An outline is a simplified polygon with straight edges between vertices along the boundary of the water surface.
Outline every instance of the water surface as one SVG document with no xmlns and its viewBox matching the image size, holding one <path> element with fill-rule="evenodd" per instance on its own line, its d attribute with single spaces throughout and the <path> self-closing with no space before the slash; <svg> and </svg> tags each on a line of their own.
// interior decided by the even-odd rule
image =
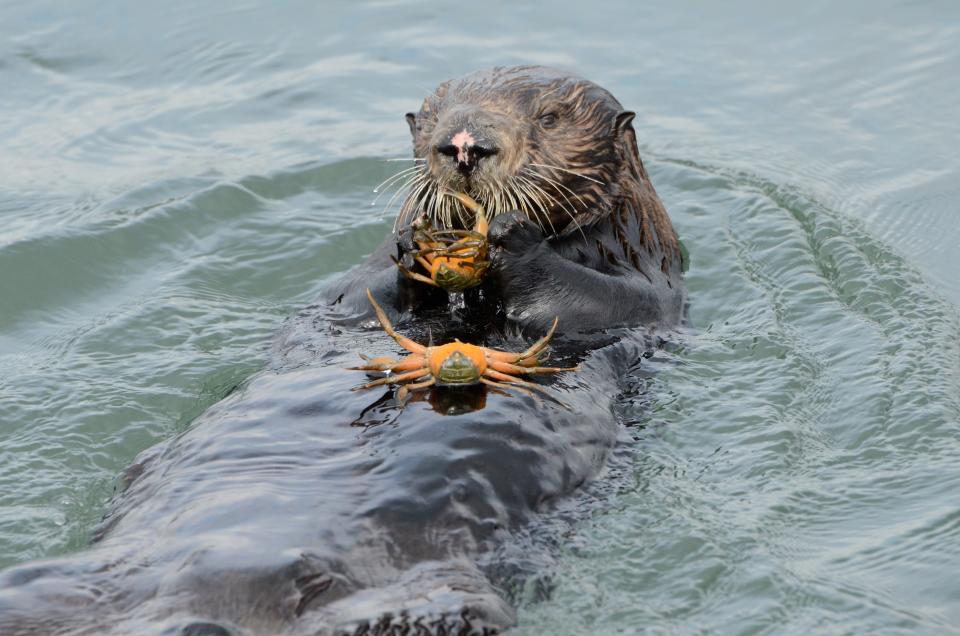
<svg viewBox="0 0 960 636">
<path fill-rule="evenodd" d="M 289 312 L 313 298 L 323 281 L 362 259 L 390 227 L 392 212 L 370 190 L 403 164 L 383 160 L 409 155 L 405 114 L 442 79 L 494 64 L 543 63 L 570 69 L 606 85 L 633 111 L 643 156 L 692 258 L 688 278 L 695 331 L 645 365 L 636 401 L 624 400 L 624 417 L 634 436 L 629 483 L 565 536 L 548 597 L 523 600 L 517 634 L 724 633 L 960 633 L 960 281 L 959 122 L 960 8 L 949 2 L 812 2 L 792 7 L 743 1 L 640 6 L 629 3 L 473 3 L 377 2 L 130 5 L 116 2 L 0 3 L 0 459 L 0 567 L 83 549 L 121 470 L 138 452 L 185 429 L 193 418 L 263 366 L 271 338 Z"/>
</svg>

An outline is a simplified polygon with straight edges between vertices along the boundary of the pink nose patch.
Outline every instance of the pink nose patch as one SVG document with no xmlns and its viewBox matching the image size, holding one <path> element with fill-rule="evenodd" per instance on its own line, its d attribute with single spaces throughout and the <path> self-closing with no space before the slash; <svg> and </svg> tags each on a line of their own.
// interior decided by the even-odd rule
<svg viewBox="0 0 960 636">
<path fill-rule="evenodd" d="M 457 161 L 465 164 L 469 163 L 468 158 L 468 148 L 476 143 L 474 137 L 465 129 L 456 134 L 451 140 L 451 144 L 458 148 Z"/>
</svg>

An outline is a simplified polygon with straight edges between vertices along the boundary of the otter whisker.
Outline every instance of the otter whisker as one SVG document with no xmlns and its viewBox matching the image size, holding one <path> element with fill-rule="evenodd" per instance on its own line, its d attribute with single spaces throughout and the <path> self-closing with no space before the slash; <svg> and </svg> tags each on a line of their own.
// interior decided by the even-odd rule
<svg viewBox="0 0 960 636">
<path fill-rule="evenodd" d="M 449 202 L 443 195 L 444 188 L 438 186 L 435 191 L 436 203 L 438 210 L 439 217 L 442 227 L 450 227 Z"/>
<path fill-rule="evenodd" d="M 581 203 L 585 211 L 589 207 L 582 197 L 562 182 L 532 170 L 526 169 L 525 167 L 526 173 L 539 178 L 548 183 L 551 184 L 554 189 L 563 188 Z M 567 199 L 566 195 L 560 193 L 563 198 Z"/>
<path fill-rule="evenodd" d="M 426 216 L 432 220 L 436 220 L 438 213 L 438 196 L 439 188 L 435 182 L 431 182 L 431 188 L 429 188 L 426 195 L 424 208 L 423 211 Z"/>
<path fill-rule="evenodd" d="M 499 177 L 496 180 L 497 196 L 501 204 L 500 213 L 504 212 L 510 209 L 519 209 L 515 200 L 513 200 L 510 190 Z"/>
<path fill-rule="evenodd" d="M 519 206 L 513 194 L 512 189 L 504 185 L 503 182 L 498 179 L 498 184 L 501 190 L 504 194 L 506 201 L 512 209 L 519 209 Z"/>
<path fill-rule="evenodd" d="M 569 201 L 568 197 L 559 189 L 562 188 L 571 194 L 582 206 L 585 213 L 589 207 L 583 198 L 564 184 L 533 171 L 528 171 L 529 175 L 542 179 L 548 185 L 554 189 L 565 201 Z M 579 230 L 583 233 L 583 231 L 576 219 L 576 207 L 571 202 L 568 214 L 576 225 Z"/>
<path fill-rule="evenodd" d="M 526 217 L 537 222 L 542 227 L 539 217 L 535 214 L 531 217 L 531 211 L 528 206 L 523 205 L 524 198 L 517 181 L 515 177 L 510 177 L 509 183 L 509 187 L 503 186 L 510 204 L 512 208 L 523 212 Z"/>
<path fill-rule="evenodd" d="M 519 190 L 534 209 L 533 211 L 535 215 L 548 215 L 547 204 L 543 199 L 531 186 L 530 180 L 521 175 L 517 175 L 518 185 Z"/>
<path fill-rule="evenodd" d="M 592 177 L 561 167 L 531 162 L 529 165 L 566 172 L 578 177 L 595 183 L 602 186 L 606 186 L 606 184 Z"/>
<path fill-rule="evenodd" d="M 496 212 L 492 204 L 492 199 L 490 195 L 490 190 L 486 185 L 482 185 L 477 193 L 476 200 L 483 206 L 486 211 L 488 218 L 492 218 Z"/>
<path fill-rule="evenodd" d="M 499 188 L 493 192 L 494 196 L 495 206 L 495 210 L 496 214 L 503 213 L 505 206 L 502 195 L 502 190 Z"/>
<path fill-rule="evenodd" d="M 520 181 L 520 175 L 516 175 L 512 180 L 511 186 L 515 189 L 523 211 L 528 218 L 532 217 L 538 217 L 539 215 L 535 202 L 528 187 Z"/>
<path fill-rule="evenodd" d="M 385 189 L 389 187 L 389 185 L 398 181 L 402 181 L 411 174 L 422 171 L 421 166 L 413 166 L 404 169 L 392 175 L 383 181 L 377 186 L 372 191 L 378 195 L 373 202 L 374 205 Z"/>
<path fill-rule="evenodd" d="M 382 214 L 385 214 L 391 207 L 396 199 L 405 192 L 409 192 L 413 185 L 419 182 L 426 180 L 426 175 L 422 174 L 417 174 L 408 179 L 399 187 L 397 189 L 388 201 L 382 210 Z"/>
<path fill-rule="evenodd" d="M 450 202 L 448 197 L 443 196 L 443 191 L 447 189 L 435 183 L 433 194 L 432 218 L 435 222 L 439 221 L 442 227 L 448 228 L 452 226 L 452 222 L 450 206 Z"/>
<path fill-rule="evenodd" d="M 435 200 L 434 200 L 436 211 L 434 220 L 439 222 L 444 227 L 449 227 L 446 220 L 448 211 L 448 203 L 443 195 L 443 190 L 439 187 L 435 187 Z"/>
<path fill-rule="evenodd" d="M 375 193 L 380 191 L 384 186 L 406 174 L 421 170 L 421 166 L 411 166 L 402 169 L 399 171 L 391 175 L 377 185 L 373 190 Z"/>
<path fill-rule="evenodd" d="M 520 209 L 528 219 L 535 221 L 542 231 L 545 231 L 544 219 L 550 227 L 551 232 L 555 234 L 555 228 L 553 227 L 552 220 L 548 214 L 537 214 L 536 210 L 524 205 L 520 201 L 527 201 L 523 195 L 521 187 L 515 177 L 511 179 L 511 187 L 507 190 L 507 194 L 510 200 L 511 206 L 515 209 Z"/>
<path fill-rule="evenodd" d="M 528 218 L 534 218 L 542 228 L 542 223 L 541 218 L 544 217 L 542 201 L 535 197 L 533 193 L 528 186 L 519 181 L 524 178 L 518 175 L 514 179 L 515 181 L 514 186 L 520 199 L 523 211 Z"/>
<path fill-rule="evenodd" d="M 576 208 L 563 193 L 558 186 L 563 186 L 563 184 L 559 184 L 543 175 L 529 170 L 528 174 L 541 178 L 560 195 L 560 200 L 545 191 L 539 186 L 532 182 L 530 183 L 539 190 L 565 212 L 570 218 L 576 229 L 583 234 L 583 230 L 576 218 Z M 583 204 L 585 210 L 587 209 L 587 205 L 580 196 L 566 188 L 569 191 Z"/>
<path fill-rule="evenodd" d="M 455 208 L 460 203 L 451 197 L 444 196 L 444 203 L 446 214 L 446 223 L 445 227 L 452 228 L 453 224 L 452 219 Z M 455 209 L 459 218 L 460 217 L 460 213 L 459 209 Z M 444 191 L 446 191 L 445 187 Z"/>
<path fill-rule="evenodd" d="M 411 221 L 418 209 L 429 218 L 432 201 L 434 183 L 430 179 L 426 179 L 414 192 L 412 192 L 408 197 L 404 204 L 404 208 L 401 215 L 395 223 L 394 232 L 401 226 Z"/>
<path fill-rule="evenodd" d="M 562 196 L 559 199 L 547 192 L 541 187 L 529 178 L 522 176 L 520 176 L 529 186 L 539 192 L 548 201 L 546 202 L 564 208 L 567 213 L 571 215 L 572 219 L 575 215 L 575 207 L 558 189 L 558 193 Z M 537 173 L 529 173 L 533 174 Z"/>
<path fill-rule="evenodd" d="M 425 190 L 430 187 L 431 183 L 426 174 L 419 185 L 414 191 L 413 186 L 405 199 L 394 225 L 393 231 L 396 232 L 400 226 L 406 223 L 413 214 L 419 204 L 423 203 L 425 196 Z"/>
<path fill-rule="evenodd" d="M 424 176 L 412 176 L 403 183 L 391 196 L 381 210 L 381 215 L 386 215 L 398 198 L 406 193 L 408 194 L 411 188 L 416 184 L 424 180 Z M 404 201 L 407 199 L 404 196 Z M 401 204 L 401 211 L 403 206 Z"/>
<path fill-rule="evenodd" d="M 551 234 L 555 235 L 557 233 L 550 214 L 549 214 L 548 210 L 541 205 L 543 212 L 540 214 L 535 214 L 536 221 L 542 230 L 545 230 L 543 220 L 545 220 L 549 226 Z M 518 178 L 525 178 L 520 175 L 517 175 Z"/>
<path fill-rule="evenodd" d="M 497 191 L 488 184 L 483 184 L 480 192 L 482 204 L 483 204 L 487 212 L 488 218 L 493 218 L 502 211 L 498 200 Z"/>
<path fill-rule="evenodd" d="M 417 181 L 417 177 L 412 177 L 405 182 L 392 194 L 384 205 L 381 210 L 382 215 L 387 213 L 397 199 L 402 195 L 409 192 L 409 188 Z"/>
<path fill-rule="evenodd" d="M 553 204 L 563 207 L 563 203 L 559 202 L 548 194 L 527 178 L 521 175 L 517 175 L 517 179 L 521 181 L 523 189 L 532 199 L 536 201 L 539 208 L 539 212 L 537 216 L 541 216 L 549 220 L 550 218 L 548 207 Z M 537 192 L 537 190 L 544 195 L 542 196 Z M 547 197 L 545 201 L 543 197 Z M 553 229 L 551 221 L 551 229 Z"/>
<path fill-rule="evenodd" d="M 454 200 L 449 203 L 453 210 L 455 210 L 459 221 L 462 226 L 466 227 L 466 223 L 464 215 L 464 209 L 462 205 L 459 201 Z"/>
<path fill-rule="evenodd" d="M 545 215 L 548 211 L 548 207 L 552 204 L 557 204 L 556 200 L 545 192 L 528 178 L 522 175 L 517 175 L 516 179 L 521 182 L 523 188 L 536 203 Z"/>
</svg>

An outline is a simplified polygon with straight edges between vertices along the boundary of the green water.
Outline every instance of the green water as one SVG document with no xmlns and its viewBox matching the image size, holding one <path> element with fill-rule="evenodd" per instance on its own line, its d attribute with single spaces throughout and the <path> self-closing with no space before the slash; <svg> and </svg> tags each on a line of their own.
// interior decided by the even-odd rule
<svg viewBox="0 0 960 636">
<path fill-rule="evenodd" d="M 493 64 L 544 63 L 571 69 L 602 84 L 638 114 L 635 124 L 646 164 L 692 258 L 688 276 L 694 332 L 652 362 L 646 397 L 635 413 L 636 463 L 629 487 L 566 537 L 549 598 L 521 606 L 517 634 L 960 633 L 960 221 L 960 122 L 960 5 L 951 2 L 735 3 L 685 2 L 671 5 L 370 2 L 147 5 L 85 2 L 0 4 L 0 567 L 82 549 L 122 470 L 138 452 L 185 429 L 194 417 L 264 365 L 271 338 L 289 312 L 313 299 L 323 281 L 362 259 L 392 225 L 387 195 L 371 207 L 372 187 L 404 165 L 383 160 L 408 155 L 409 136 L 403 118 L 440 80 Z"/>
</svg>

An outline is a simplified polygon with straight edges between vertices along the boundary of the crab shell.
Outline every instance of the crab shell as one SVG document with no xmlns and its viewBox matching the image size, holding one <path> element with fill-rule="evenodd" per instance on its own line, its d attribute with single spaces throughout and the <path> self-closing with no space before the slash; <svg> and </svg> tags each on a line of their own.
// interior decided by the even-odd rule
<svg viewBox="0 0 960 636">
<path fill-rule="evenodd" d="M 430 263 L 430 278 L 440 287 L 448 291 L 458 292 L 477 285 L 481 282 L 482 277 L 489 265 L 482 257 L 468 256 L 461 258 L 449 256 L 435 256 Z"/>
<path fill-rule="evenodd" d="M 436 381 L 437 386 L 466 386 L 480 383 L 480 379 L 487 367 L 487 360 L 482 348 L 475 345 L 466 344 L 457 340 L 447 344 L 428 348 L 425 354 L 431 374 Z"/>
<path fill-rule="evenodd" d="M 466 193 L 445 193 L 459 200 L 463 206 L 474 213 L 476 220 L 473 230 L 433 230 L 428 219 L 421 219 L 415 226 L 414 240 L 419 248 L 414 254 L 417 260 L 425 269 L 429 277 L 408 270 L 395 260 L 407 277 L 439 287 L 449 292 L 461 292 L 480 283 L 490 264 L 487 258 L 487 237 L 489 225 L 484 208 Z"/>
<path fill-rule="evenodd" d="M 354 370 L 386 372 L 385 376 L 372 380 L 352 390 L 361 390 L 389 384 L 401 385 L 395 395 L 401 407 L 412 391 L 422 390 L 432 386 L 465 386 L 480 383 L 503 390 L 512 390 L 537 398 L 533 391 L 547 393 L 540 385 L 520 379 L 519 375 L 550 373 L 576 370 L 576 367 L 539 367 L 538 361 L 554 334 L 558 323 L 556 318 L 546 334 L 523 352 L 509 352 L 464 343 L 457 340 L 440 346 L 424 346 L 396 332 L 385 312 L 368 289 L 367 296 L 384 331 L 410 354 L 398 360 L 388 357 L 369 358 L 360 354 L 366 364 L 349 368 Z"/>
</svg>

